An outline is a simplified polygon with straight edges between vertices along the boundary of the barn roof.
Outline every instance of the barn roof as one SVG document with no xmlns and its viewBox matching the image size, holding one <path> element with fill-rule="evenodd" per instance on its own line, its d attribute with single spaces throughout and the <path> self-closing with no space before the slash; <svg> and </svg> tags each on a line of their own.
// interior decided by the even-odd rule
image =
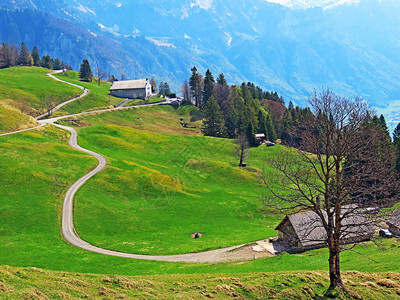
<svg viewBox="0 0 400 300">
<path fill-rule="evenodd" d="M 389 218 L 387 221 L 387 224 L 390 225 L 400 228 L 400 206 Z"/>
<path fill-rule="evenodd" d="M 286 224 L 290 222 L 296 234 L 301 245 L 305 247 L 316 245 L 325 242 L 327 236 L 320 217 L 313 211 L 307 211 L 286 216 L 282 222 L 277 226 L 275 230 L 283 231 Z M 347 208 L 342 206 L 342 213 L 349 212 L 349 214 L 343 219 L 342 226 L 343 232 L 342 239 L 348 239 L 373 234 L 373 229 L 368 223 L 368 221 L 361 211 L 352 207 Z M 324 219 L 328 215 L 323 211 Z M 350 214 L 349 210 L 352 210 Z"/>
<path fill-rule="evenodd" d="M 118 81 L 114 81 L 110 89 L 111 90 L 117 90 L 136 89 L 143 89 L 145 88 L 148 81 L 147 79 L 141 79 L 137 80 L 132 80 Z"/>
</svg>

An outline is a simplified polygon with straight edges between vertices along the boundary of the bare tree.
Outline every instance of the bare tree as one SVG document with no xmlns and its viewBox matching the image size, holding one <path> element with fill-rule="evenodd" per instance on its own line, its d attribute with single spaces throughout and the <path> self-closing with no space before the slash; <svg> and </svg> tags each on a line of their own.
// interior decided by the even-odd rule
<svg viewBox="0 0 400 300">
<path fill-rule="evenodd" d="M 44 110 L 47 114 L 47 117 L 50 117 L 52 115 L 52 111 L 55 106 L 55 101 L 54 97 L 50 96 L 46 96 L 43 101 L 43 105 L 42 106 Z"/>
<path fill-rule="evenodd" d="M 158 87 L 156 82 L 154 78 L 151 78 L 150 81 L 151 87 L 152 89 L 152 93 L 155 94 L 158 92 Z"/>
<path fill-rule="evenodd" d="M 249 154 L 248 150 L 249 148 L 249 143 L 247 138 L 246 135 L 240 134 L 239 134 L 235 140 L 234 151 L 233 149 L 233 154 L 235 158 L 239 159 L 239 167 L 243 167 L 247 165 L 245 163 L 244 165 L 244 160 L 248 158 Z"/>
<path fill-rule="evenodd" d="M 377 144 L 379 134 L 379 130 L 373 130 L 368 121 L 370 114 L 366 103 L 361 101 L 342 98 L 328 90 L 318 94 L 314 93 L 309 102 L 314 115 L 306 125 L 306 130 L 303 135 L 302 146 L 298 149 L 290 148 L 280 156 L 270 160 L 271 165 L 278 171 L 266 184 L 272 195 L 265 200 L 269 206 L 276 208 L 283 212 L 294 213 L 304 211 L 311 211 L 307 224 L 303 224 L 309 238 L 318 238 L 329 248 L 329 261 L 330 289 L 343 286 L 340 269 L 340 252 L 350 248 L 344 244 L 357 241 L 356 235 L 363 231 L 371 231 L 371 224 L 376 221 L 366 208 L 378 205 L 377 200 L 393 204 L 396 187 L 396 176 L 387 155 Z M 323 229 L 323 234 L 317 237 L 310 233 L 319 227 Z M 392 191 L 383 195 L 382 190 Z M 380 195 L 380 197 L 368 197 L 368 195 Z"/>
<path fill-rule="evenodd" d="M 191 104 L 190 95 L 190 88 L 188 82 L 185 80 L 182 85 L 181 88 L 181 93 L 183 97 L 183 100 L 184 104 Z"/>
<path fill-rule="evenodd" d="M 122 72 L 121 71 L 120 79 L 121 77 L 121 81 L 127 80 L 128 77 L 127 77 L 126 73 Z"/>
<path fill-rule="evenodd" d="M 98 82 L 98 86 L 100 86 L 100 84 L 101 80 L 107 78 L 107 73 L 101 69 L 98 63 L 96 63 L 96 70 L 95 74 L 97 78 Z"/>
</svg>

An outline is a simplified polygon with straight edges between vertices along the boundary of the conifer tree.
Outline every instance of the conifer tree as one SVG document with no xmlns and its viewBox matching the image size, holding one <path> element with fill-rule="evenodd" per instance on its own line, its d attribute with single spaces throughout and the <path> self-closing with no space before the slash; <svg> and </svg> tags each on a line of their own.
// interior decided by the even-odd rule
<svg viewBox="0 0 400 300">
<path fill-rule="evenodd" d="M 214 88 L 215 82 L 214 78 L 210 70 L 208 69 L 207 69 L 204 80 L 202 96 L 202 105 L 205 106 L 210 97 L 213 95 Z"/>
<path fill-rule="evenodd" d="M 246 135 L 249 142 L 250 146 L 256 146 L 256 140 L 255 136 L 254 125 L 252 121 L 250 120 L 248 123 L 246 131 Z"/>
<path fill-rule="evenodd" d="M 267 115 L 266 123 L 268 134 L 268 139 L 269 137 L 270 141 L 275 142 L 277 138 L 277 136 L 275 128 L 273 124 L 272 119 L 270 116 L 271 115 Z"/>
<path fill-rule="evenodd" d="M 11 62 L 10 66 L 14 66 L 17 65 L 18 58 L 19 56 L 18 52 L 18 48 L 15 44 L 11 45 L 9 49 L 10 51 L 10 56 Z"/>
<path fill-rule="evenodd" d="M 3 43 L 0 48 L 0 69 L 3 68 L 7 68 L 11 67 L 12 61 L 11 56 L 10 49 L 7 43 Z"/>
<path fill-rule="evenodd" d="M 58 70 L 62 69 L 61 62 L 58 58 L 57 58 L 53 60 L 53 68 L 54 70 Z"/>
<path fill-rule="evenodd" d="M 400 122 L 396 127 L 393 132 L 393 143 L 398 144 L 396 143 L 400 143 Z"/>
<path fill-rule="evenodd" d="M 171 93 L 170 87 L 169 86 L 167 82 L 165 82 L 164 85 L 164 95 L 167 95 Z"/>
<path fill-rule="evenodd" d="M 267 124 L 267 115 L 265 111 L 260 109 L 258 115 L 258 133 L 262 133 L 264 134 L 266 139 L 269 139 Z"/>
<path fill-rule="evenodd" d="M 37 67 L 40 67 L 41 66 L 41 62 L 38 48 L 35 45 L 32 50 L 32 53 L 31 53 L 33 61 L 33 65 Z"/>
<path fill-rule="evenodd" d="M 221 85 L 227 85 L 227 82 L 223 73 L 222 73 L 218 76 L 217 81 L 217 83 Z"/>
<path fill-rule="evenodd" d="M 398 123 L 398 124 L 394 130 L 393 135 L 393 142 L 395 146 L 396 150 L 396 169 L 399 174 L 400 172 L 400 123 Z"/>
<path fill-rule="evenodd" d="M 91 70 L 90 65 L 87 59 L 83 59 L 81 66 L 80 64 L 79 76 L 81 80 L 91 82 L 93 78 L 93 75 Z"/>
<path fill-rule="evenodd" d="M 201 75 L 197 73 L 197 69 L 195 66 L 191 69 L 192 73 L 192 74 L 189 80 L 189 84 L 191 91 L 191 95 L 193 99 L 194 97 L 195 106 L 197 106 L 201 108 L 203 107 L 202 102 L 202 77 Z"/>
<path fill-rule="evenodd" d="M 45 55 L 47 56 L 43 56 L 41 62 L 41 66 L 44 68 L 46 68 L 50 70 L 53 70 L 53 61 L 50 57 L 49 55 Z"/>
<path fill-rule="evenodd" d="M 222 137 L 225 135 L 225 131 L 224 120 L 223 115 L 217 102 L 214 96 L 211 96 L 206 105 L 204 111 L 203 127 L 202 130 L 203 134 L 207 136 Z"/>
<path fill-rule="evenodd" d="M 164 84 L 164 82 L 160 82 L 159 87 L 159 91 L 160 95 L 165 95 Z"/>
<path fill-rule="evenodd" d="M 383 114 L 381 114 L 379 118 L 379 121 L 380 125 L 388 140 L 390 140 L 390 132 L 389 132 L 385 118 Z"/>
<path fill-rule="evenodd" d="M 30 57 L 30 55 L 24 42 L 21 43 L 20 52 L 17 60 L 17 64 L 19 65 L 28 66 L 30 63 L 29 55 Z"/>
</svg>

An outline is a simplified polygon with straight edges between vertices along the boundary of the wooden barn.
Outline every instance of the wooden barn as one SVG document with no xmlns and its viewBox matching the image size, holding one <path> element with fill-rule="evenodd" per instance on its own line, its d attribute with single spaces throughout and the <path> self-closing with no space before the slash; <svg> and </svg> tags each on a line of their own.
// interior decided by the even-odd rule
<svg viewBox="0 0 400 300">
<path fill-rule="evenodd" d="M 324 247 L 326 247 L 326 241 L 327 235 L 320 219 L 316 213 L 312 211 L 308 211 L 295 214 L 287 215 L 279 225 L 274 229 L 278 231 L 278 240 L 287 244 L 295 251 L 301 251 Z M 366 217 L 362 213 L 352 214 L 343 219 L 343 227 L 346 228 L 345 232 L 342 237 L 344 243 L 358 242 L 371 239 L 374 233 L 372 226 L 368 224 Z"/>
<path fill-rule="evenodd" d="M 388 228 L 391 233 L 397 236 L 400 236 L 400 208 L 398 208 L 390 217 L 387 221 Z"/>
<path fill-rule="evenodd" d="M 152 96 L 152 90 L 150 82 L 148 79 L 140 79 L 138 80 L 114 81 L 110 89 L 110 95 L 121 98 L 138 99 L 146 99 Z"/>
</svg>

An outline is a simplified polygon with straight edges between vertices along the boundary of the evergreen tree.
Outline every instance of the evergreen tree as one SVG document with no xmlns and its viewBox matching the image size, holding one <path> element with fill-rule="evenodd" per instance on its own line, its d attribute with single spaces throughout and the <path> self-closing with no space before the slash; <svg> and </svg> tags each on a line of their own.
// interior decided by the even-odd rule
<svg viewBox="0 0 400 300">
<path fill-rule="evenodd" d="M 389 132 L 385 118 L 383 114 L 381 114 L 379 118 L 379 122 L 382 129 L 385 134 L 386 138 L 388 138 L 389 141 L 390 139 L 390 132 Z"/>
<path fill-rule="evenodd" d="M 29 57 L 30 55 L 28 50 L 24 42 L 21 43 L 20 52 L 17 60 L 17 64 L 19 65 L 28 66 L 30 65 L 30 61 Z"/>
<path fill-rule="evenodd" d="M 37 67 L 40 67 L 41 66 L 41 62 L 38 48 L 35 45 L 32 50 L 32 53 L 31 53 L 33 61 L 33 65 Z"/>
<path fill-rule="evenodd" d="M 227 85 L 227 82 L 223 73 L 222 73 L 218 76 L 217 81 L 217 83 L 221 85 Z"/>
<path fill-rule="evenodd" d="M 393 135 L 393 141 L 396 151 L 396 169 L 399 174 L 400 172 L 400 123 L 399 123 L 394 130 Z"/>
<path fill-rule="evenodd" d="M 269 139 L 267 124 L 267 113 L 263 110 L 265 109 L 260 109 L 258 115 L 258 133 L 262 133 L 264 134 L 266 139 Z"/>
<path fill-rule="evenodd" d="M 62 69 L 61 62 L 58 58 L 57 58 L 53 60 L 53 69 L 56 70 L 60 70 Z"/>
<path fill-rule="evenodd" d="M 225 133 L 224 118 L 219 106 L 214 96 L 211 96 L 206 105 L 204 109 L 204 113 L 203 126 L 202 131 L 204 135 L 209 136 L 219 137 L 223 137 Z"/>
<path fill-rule="evenodd" d="M 250 146 L 255 146 L 257 145 L 255 136 L 254 125 L 252 121 L 249 121 L 248 124 L 246 131 L 246 136 L 249 142 Z"/>
<path fill-rule="evenodd" d="M 189 80 L 189 84 L 192 98 L 194 98 L 195 106 L 197 106 L 201 108 L 203 107 L 202 102 L 202 79 L 201 75 L 197 73 L 197 69 L 195 66 L 191 69 L 192 73 L 192 74 Z"/>
<path fill-rule="evenodd" d="M 396 143 L 400 143 L 400 122 L 396 127 L 393 132 L 393 143 L 398 144 Z"/>
<path fill-rule="evenodd" d="M 171 93 L 170 88 L 167 82 L 165 82 L 164 85 L 164 93 L 162 94 L 166 95 L 169 95 Z"/>
<path fill-rule="evenodd" d="M 91 82 L 93 78 L 92 72 L 90 66 L 90 65 L 87 59 L 83 59 L 81 66 L 80 64 L 79 77 L 81 80 Z"/>
<path fill-rule="evenodd" d="M 41 62 L 41 66 L 44 68 L 46 68 L 50 70 L 53 70 L 53 61 L 50 57 L 49 55 L 45 55 L 47 56 L 43 56 Z"/>
<path fill-rule="evenodd" d="M 204 80 L 202 96 L 202 105 L 205 106 L 210 97 L 213 95 L 214 88 L 215 82 L 214 78 L 210 70 L 208 69 L 207 69 Z"/>
<path fill-rule="evenodd" d="M 165 95 L 164 82 L 160 82 L 159 87 L 159 91 L 160 95 Z"/>
<path fill-rule="evenodd" d="M 274 127 L 272 119 L 269 114 L 268 116 L 267 114 L 266 124 L 268 133 L 268 137 L 270 141 L 275 142 L 277 138 L 276 130 L 275 129 L 275 125 Z"/>
<path fill-rule="evenodd" d="M 237 87 L 232 89 L 225 114 L 225 122 L 227 134 L 228 138 L 235 138 L 240 130 L 240 125 L 242 121 L 241 114 L 244 106 L 244 102 Z"/>
<path fill-rule="evenodd" d="M 3 68 L 7 68 L 11 67 L 12 63 L 10 49 L 7 43 L 3 43 L 0 48 L 0 69 Z"/>
<path fill-rule="evenodd" d="M 10 48 L 10 52 L 11 66 L 13 66 L 17 65 L 18 58 L 19 56 L 18 51 L 18 47 L 15 45 L 11 45 Z"/>
</svg>

